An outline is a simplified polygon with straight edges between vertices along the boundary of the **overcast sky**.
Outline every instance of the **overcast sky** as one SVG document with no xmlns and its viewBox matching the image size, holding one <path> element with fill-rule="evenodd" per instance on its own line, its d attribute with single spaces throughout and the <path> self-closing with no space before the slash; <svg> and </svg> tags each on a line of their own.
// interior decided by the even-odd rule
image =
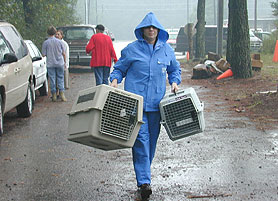
<svg viewBox="0 0 278 201">
<path fill-rule="evenodd" d="M 87 0 L 90 7 L 89 12 L 88 10 L 90 24 L 98 24 L 100 23 L 109 28 L 114 34 L 116 39 L 123 40 L 131 40 L 135 39 L 134 34 L 134 29 L 141 21 L 147 13 L 151 11 L 154 12 L 161 24 L 166 28 L 178 28 L 190 22 L 196 23 L 197 4 L 197 0 L 112 0 Z M 270 3 L 275 0 L 257 0 L 257 18 L 273 18 Z M 206 20 L 207 24 L 212 24 L 216 23 L 217 4 L 218 0 L 206 0 Z M 78 0 L 77 11 L 78 15 L 84 24 L 85 22 L 85 4 L 86 0 Z M 248 12 L 249 18 L 254 19 L 254 4 L 255 0 L 248 0 Z M 224 4 L 226 9 L 224 13 L 224 18 L 228 19 L 227 8 L 227 0 L 224 0 Z"/>
</svg>

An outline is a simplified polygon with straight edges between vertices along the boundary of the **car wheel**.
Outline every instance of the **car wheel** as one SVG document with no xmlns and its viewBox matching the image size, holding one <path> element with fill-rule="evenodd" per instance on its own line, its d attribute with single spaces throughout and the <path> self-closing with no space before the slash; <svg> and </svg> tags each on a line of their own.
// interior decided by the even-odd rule
<svg viewBox="0 0 278 201">
<path fill-rule="evenodd" d="M 0 95 L 0 137 L 3 133 L 3 118 L 4 116 L 2 110 L 2 98 Z"/>
<path fill-rule="evenodd" d="M 48 94 L 48 80 L 46 79 L 42 87 L 39 88 L 39 92 L 41 96 L 47 96 Z"/>
<path fill-rule="evenodd" d="M 32 113 L 33 107 L 33 96 L 34 96 L 33 92 L 31 88 L 31 86 L 29 83 L 28 87 L 27 94 L 25 99 L 24 102 L 23 102 L 18 106 L 16 107 L 18 116 L 23 117 L 30 117 Z"/>
</svg>

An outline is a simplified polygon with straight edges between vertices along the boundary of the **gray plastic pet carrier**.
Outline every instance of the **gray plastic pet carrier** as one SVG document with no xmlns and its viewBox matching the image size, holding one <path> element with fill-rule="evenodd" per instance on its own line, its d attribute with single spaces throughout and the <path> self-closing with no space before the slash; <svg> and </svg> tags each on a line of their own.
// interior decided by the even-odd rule
<svg viewBox="0 0 278 201">
<path fill-rule="evenodd" d="M 72 107 L 69 117 L 68 131 L 69 135 L 68 140 L 93 147 L 104 150 L 112 150 L 132 147 L 138 134 L 140 127 L 143 122 L 142 120 L 143 112 L 143 97 L 123 90 L 106 85 L 100 85 L 95 87 L 90 88 L 80 91 L 76 100 Z"/>
<path fill-rule="evenodd" d="M 176 94 L 173 93 L 165 95 L 163 99 L 161 100 L 160 104 L 161 122 L 171 140 L 175 140 L 179 139 L 195 134 L 203 132 L 205 127 L 203 111 L 204 105 L 199 99 L 194 89 L 195 88 L 187 88 L 187 89 L 180 91 Z"/>
</svg>

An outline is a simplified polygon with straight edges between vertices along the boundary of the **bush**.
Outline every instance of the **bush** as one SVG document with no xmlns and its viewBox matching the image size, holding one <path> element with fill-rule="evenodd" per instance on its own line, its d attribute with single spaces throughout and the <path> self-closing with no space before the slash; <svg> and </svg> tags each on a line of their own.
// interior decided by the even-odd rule
<svg viewBox="0 0 278 201">
<path fill-rule="evenodd" d="M 262 52 L 266 54 L 273 54 L 275 49 L 276 42 L 278 39 L 278 31 L 274 31 L 274 33 L 273 31 L 269 38 L 264 40 L 263 43 Z"/>
<path fill-rule="evenodd" d="M 78 24 L 80 20 L 75 14 L 75 8 L 78 0 L 65 0 L 61 1 L 45 0 L 1 0 L 0 3 L 1 12 L 0 13 L 0 20 L 4 20 L 14 25 L 21 34 L 24 39 L 28 39 L 33 41 L 41 49 L 43 41 L 48 37 L 47 35 L 47 28 L 51 25 L 56 26 L 60 26 L 68 24 Z"/>
</svg>

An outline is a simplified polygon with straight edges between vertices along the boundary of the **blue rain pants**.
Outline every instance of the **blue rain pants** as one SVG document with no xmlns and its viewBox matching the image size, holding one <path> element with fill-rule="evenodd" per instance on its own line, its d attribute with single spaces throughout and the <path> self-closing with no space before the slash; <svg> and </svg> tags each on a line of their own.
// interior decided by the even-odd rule
<svg viewBox="0 0 278 201">
<path fill-rule="evenodd" d="M 159 111 L 157 112 L 143 112 L 143 121 L 145 122 L 141 127 L 134 145 L 132 149 L 133 159 L 133 163 L 137 181 L 137 186 L 139 186 L 143 184 L 150 184 L 151 182 L 151 164 L 155 154 L 156 146 L 160 131 L 160 124 L 161 116 L 160 118 L 160 113 Z"/>
</svg>

